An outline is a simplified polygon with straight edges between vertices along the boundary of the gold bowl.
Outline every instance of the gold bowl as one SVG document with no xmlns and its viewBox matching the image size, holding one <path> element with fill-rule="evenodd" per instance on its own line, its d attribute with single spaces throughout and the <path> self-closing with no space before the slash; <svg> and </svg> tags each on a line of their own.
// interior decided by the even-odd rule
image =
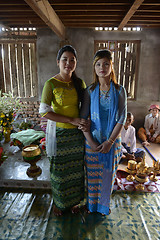
<svg viewBox="0 0 160 240">
<path fill-rule="evenodd" d="M 126 169 L 125 169 L 127 173 L 131 174 L 135 174 L 136 173 L 136 169 L 134 170 L 132 170 L 127 167 Z"/>
<path fill-rule="evenodd" d="M 22 156 L 26 158 L 32 158 L 37 156 L 41 154 L 41 151 L 38 145 L 33 144 L 23 147 L 22 152 Z"/>
<path fill-rule="evenodd" d="M 128 163 L 128 169 L 131 170 L 135 170 L 136 168 L 137 162 L 133 160 L 129 160 Z"/>
<path fill-rule="evenodd" d="M 135 175 L 135 178 L 137 182 L 142 183 L 149 181 L 148 180 L 148 178 L 144 175 Z"/>
<path fill-rule="evenodd" d="M 41 159 L 41 151 L 38 145 L 30 144 L 32 145 L 30 145 L 23 147 L 22 154 L 24 161 L 30 164 L 30 166 L 27 170 L 27 172 L 26 172 L 28 176 L 33 178 L 41 175 L 42 171 L 42 169 L 38 166 L 36 165 L 37 161 Z"/>
</svg>

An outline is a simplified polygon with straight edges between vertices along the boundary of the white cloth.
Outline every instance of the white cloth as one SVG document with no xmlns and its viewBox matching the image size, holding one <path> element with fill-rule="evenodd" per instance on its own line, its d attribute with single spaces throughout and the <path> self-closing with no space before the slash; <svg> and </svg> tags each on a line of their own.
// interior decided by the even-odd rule
<svg viewBox="0 0 160 240">
<path fill-rule="evenodd" d="M 155 139 L 159 134 L 160 136 L 160 114 L 157 114 L 153 119 L 152 114 L 153 113 L 146 115 L 145 120 L 144 126 L 146 131 L 146 134 L 149 135 L 150 135 L 150 132 L 149 130 L 151 127 L 153 123 L 153 129 L 155 132 L 153 136 Z"/>
<path fill-rule="evenodd" d="M 134 153 L 137 151 L 136 144 L 136 140 L 135 129 L 134 127 L 130 125 L 127 130 L 123 127 L 123 128 L 121 132 L 121 139 L 122 143 L 126 143 L 128 145 L 129 143 L 130 149 L 130 150 L 133 154 Z M 122 151 L 123 153 L 127 153 L 127 151 L 122 145 Z"/>
<path fill-rule="evenodd" d="M 56 156 L 57 149 L 56 140 L 56 122 L 53 121 L 48 119 L 47 123 L 46 134 L 46 152 L 48 157 Z M 50 107 L 52 106 L 50 106 L 45 103 L 40 103 L 39 113 L 42 114 L 44 114 L 50 112 L 54 112 L 52 108 Z"/>
</svg>

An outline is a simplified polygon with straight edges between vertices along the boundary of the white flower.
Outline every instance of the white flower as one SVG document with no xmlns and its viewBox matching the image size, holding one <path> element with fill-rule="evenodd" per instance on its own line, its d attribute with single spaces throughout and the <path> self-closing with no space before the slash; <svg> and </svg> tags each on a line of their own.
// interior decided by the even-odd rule
<svg viewBox="0 0 160 240">
<path fill-rule="evenodd" d="M 0 113 L 9 114 L 10 112 L 15 113 L 21 110 L 22 110 L 23 105 L 21 104 L 23 103 L 19 101 L 21 100 L 16 97 L 13 97 L 11 92 L 7 93 L 2 93 L 1 89 L 0 91 Z"/>
</svg>

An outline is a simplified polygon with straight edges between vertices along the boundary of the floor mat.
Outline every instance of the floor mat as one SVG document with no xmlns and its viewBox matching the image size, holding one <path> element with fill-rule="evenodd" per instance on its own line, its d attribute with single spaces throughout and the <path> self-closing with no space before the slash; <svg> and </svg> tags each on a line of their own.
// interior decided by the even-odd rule
<svg viewBox="0 0 160 240">
<path fill-rule="evenodd" d="M 0 196 L 0 240 L 27 240 L 31 239 L 44 240 L 102 240 L 108 239 L 111 240 L 122 239 L 126 240 L 130 239 L 141 240 L 158 240 L 160 235 L 160 208 L 159 204 L 160 200 L 160 195 L 157 193 L 117 192 L 113 192 L 111 199 L 111 214 L 104 217 L 97 213 L 92 214 L 88 214 L 81 212 L 81 214 L 74 215 L 67 211 L 62 217 L 54 217 L 52 208 L 53 204 L 52 198 L 50 193 L 21 193 L 5 192 L 1 191 Z"/>
</svg>

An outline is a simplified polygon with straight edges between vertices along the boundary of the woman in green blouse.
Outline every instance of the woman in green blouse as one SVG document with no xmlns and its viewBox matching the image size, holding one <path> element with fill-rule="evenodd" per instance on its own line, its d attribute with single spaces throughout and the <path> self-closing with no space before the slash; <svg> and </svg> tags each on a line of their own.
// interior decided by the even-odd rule
<svg viewBox="0 0 160 240">
<path fill-rule="evenodd" d="M 82 123 L 79 114 L 80 107 L 82 104 L 83 94 L 86 87 L 85 82 L 76 76 L 75 71 L 77 60 L 77 55 L 75 50 L 71 45 L 66 45 L 59 50 L 57 57 L 57 63 L 60 69 L 59 73 L 47 81 L 46 81 L 43 89 L 39 113 L 48 120 L 46 134 L 46 148 L 50 163 L 50 172 L 51 182 L 54 204 L 54 214 L 58 216 L 62 215 L 64 210 L 71 209 L 72 213 L 76 213 L 78 210 L 78 205 L 84 197 L 84 138 L 82 133 L 77 127 Z"/>
</svg>

